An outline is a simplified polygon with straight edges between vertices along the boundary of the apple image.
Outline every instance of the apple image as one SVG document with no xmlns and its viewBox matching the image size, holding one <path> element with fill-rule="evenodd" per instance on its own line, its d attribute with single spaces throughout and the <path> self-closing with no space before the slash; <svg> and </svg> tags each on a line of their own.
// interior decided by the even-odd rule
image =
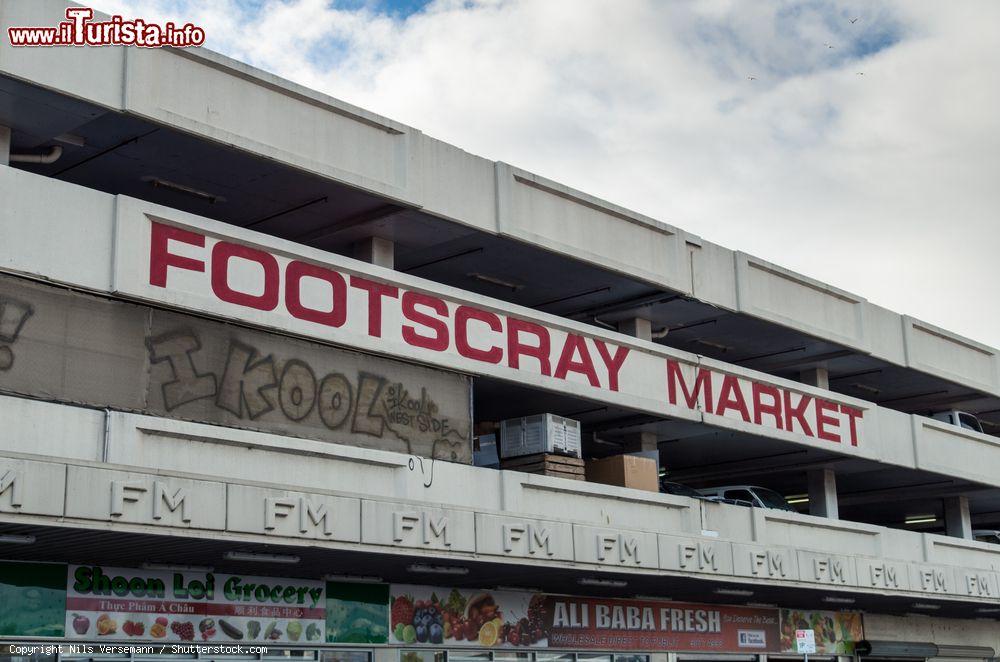
<svg viewBox="0 0 1000 662">
<path fill-rule="evenodd" d="M 74 612 L 73 617 L 72 626 L 75 632 L 79 635 L 84 635 L 88 632 L 90 624 L 90 619 L 85 616 Z"/>
</svg>

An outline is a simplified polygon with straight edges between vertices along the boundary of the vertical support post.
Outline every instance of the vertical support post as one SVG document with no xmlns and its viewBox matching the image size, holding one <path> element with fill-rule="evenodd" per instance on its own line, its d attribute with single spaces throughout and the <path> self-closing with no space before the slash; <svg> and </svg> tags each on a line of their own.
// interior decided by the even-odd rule
<svg viewBox="0 0 1000 662">
<path fill-rule="evenodd" d="M 652 340 L 652 330 L 651 321 L 647 319 L 637 317 L 624 320 L 618 322 L 618 331 L 624 334 L 629 335 L 644 340 Z"/>
<path fill-rule="evenodd" d="M 839 509 L 837 493 L 835 471 L 824 467 L 823 469 L 811 470 L 808 476 L 809 514 L 833 519 L 839 519 Z"/>
<path fill-rule="evenodd" d="M 8 127 L 0 126 L 0 165 L 9 165 L 9 159 L 11 140 L 11 131 Z"/>
<path fill-rule="evenodd" d="M 944 499 L 944 507 L 946 534 L 953 537 L 967 539 L 973 539 L 970 509 L 968 497 L 964 496 L 957 496 Z"/>
<path fill-rule="evenodd" d="M 394 268 L 394 241 L 372 236 L 356 242 L 353 247 L 353 257 L 372 264 L 390 269 Z"/>
<path fill-rule="evenodd" d="M 816 367 L 801 372 L 799 379 L 802 383 L 824 389 L 829 389 L 829 377 L 827 368 L 821 367 Z"/>
</svg>

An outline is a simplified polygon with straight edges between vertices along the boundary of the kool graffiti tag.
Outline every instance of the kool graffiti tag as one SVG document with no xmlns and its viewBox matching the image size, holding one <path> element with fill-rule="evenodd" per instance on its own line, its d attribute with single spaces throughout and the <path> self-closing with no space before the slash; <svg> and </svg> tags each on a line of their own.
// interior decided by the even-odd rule
<svg viewBox="0 0 1000 662">
<path fill-rule="evenodd" d="M 287 337 L 80 293 L 0 275 L 0 391 L 58 401 L 169 417 L 471 463 L 469 381 L 465 376 Z"/>
<path fill-rule="evenodd" d="M 224 349 L 209 350 L 196 330 L 189 328 L 169 330 L 146 340 L 150 363 L 161 368 L 159 386 L 162 405 L 166 412 L 187 417 L 232 418 L 243 421 L 281 422 L 399 442 L 397 449 L 412 453 L 428 449 L 431 457 L 453 460 L 460 459 L 468 442 L 468 427 L 442 412 L 426 386 L 410 387 L 400 381 L 366 370 L 317 370 L 314 362 L 299 357 L 283 358 L 237 338 L 227 338 Z"/>
<path fill-rule="evenodd" d="M 10 345 L 16 341 L 24 325 L 33 312 L 33 308 L 29 303 L 6 297 L 0 297 L 0 371 L 7 371 L 14 365 L 14 353 Z"/>
</svg>

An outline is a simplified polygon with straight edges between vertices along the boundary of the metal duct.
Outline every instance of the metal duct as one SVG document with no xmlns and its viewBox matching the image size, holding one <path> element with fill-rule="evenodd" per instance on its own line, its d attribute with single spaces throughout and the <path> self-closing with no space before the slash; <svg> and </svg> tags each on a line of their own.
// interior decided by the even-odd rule
<svg viewBox="0 0 1000 662">
<path fill-rule="evenodd" d="M 859 655 L 870 657 L 887 658 L 931 658 L 935 657 L 956 658 L 985 659 L 993 658 L 996 654 L 993 648 L 980 646 L 948 645 L 939 645 L 928 642 L 911 642 L 879 641 L 863 640 L 856 645 L 855 650 Z"/>
<path fill-rule="evenodd" d="M 855 650 L 858 655 L 883 658 L 928 658 L 937 656 L 938 648 L 935 644 L 928 642 L 901 642 L 864 640 L 856 644 Z"/>
<path fill-rule="evenodd" d="M 997 654 L 992 647 L 984 646 L 948 645 L 937 645 L 938 650 L 937 657 L 958 658 L 976 658 L 981 659 L 992 658 Z"/>
</svg>

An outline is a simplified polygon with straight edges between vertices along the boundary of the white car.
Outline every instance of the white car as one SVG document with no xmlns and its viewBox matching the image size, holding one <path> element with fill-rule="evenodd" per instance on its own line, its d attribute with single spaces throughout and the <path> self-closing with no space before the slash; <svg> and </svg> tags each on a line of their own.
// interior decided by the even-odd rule
<svg viewBox="0 0 1000 662">
<path fill-rule="evenodd" d="M 976 416 L 970 413 L 954 410 L 932 414 L 931 418 L 938 420 L 960 427 L 982 433 L 983 431 L 980 423 Z"/>
<path fill-rule="evenodd" d="M 745 485 L 733 485 L 700 489 L 701 494 L 731 503 L 748 506 L 783 510 L 791 512 L 797 512 L 781 495 L 773 490 L 759 486 Z"/>
<path fill-rule="evenodd" d="M 1000 544 L 1000 530 L 973 530 L 973 536 L 976 541 L 985 542 L 996 544 Z"/>
</svg>

